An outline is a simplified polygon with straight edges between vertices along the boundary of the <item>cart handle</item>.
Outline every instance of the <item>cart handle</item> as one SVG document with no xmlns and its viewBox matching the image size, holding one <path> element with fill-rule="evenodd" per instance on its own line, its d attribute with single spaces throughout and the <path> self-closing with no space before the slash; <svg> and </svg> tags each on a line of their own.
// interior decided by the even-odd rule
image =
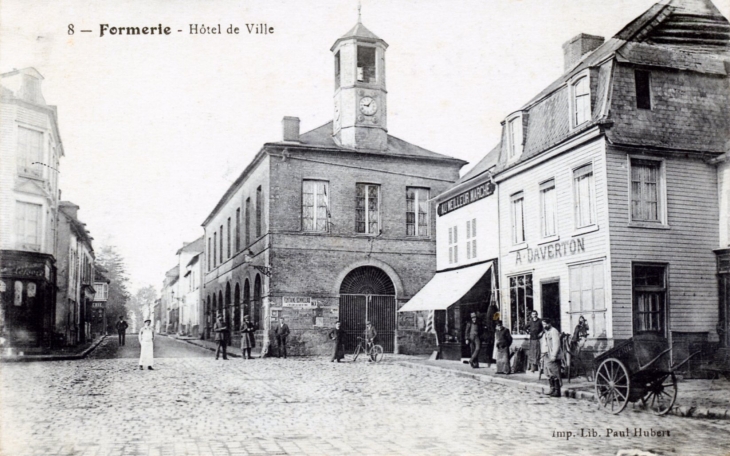
<svg viewBox="0 0 730 456">
<path fill-rule="evenodd" d="M 669 348 L 663 351 L 658 355 L 646 364 L 642 366 L 640 364 L 640 368 L 639 371 L 642 371 L 646 369 L 650 366 L 656 361 L 660 358 L 667 353 L 672 350 L 672 347 Z"/>
<path fill-rule="evenodd" d="M 670 370 L 672 372 L 676 370 L 687 362 L 693 357 L 702 352 L 701 351 L 700 349 L 692 354 L 687 358 L 680 363 L 676 365 L 671 367 Z"/>
</svg>

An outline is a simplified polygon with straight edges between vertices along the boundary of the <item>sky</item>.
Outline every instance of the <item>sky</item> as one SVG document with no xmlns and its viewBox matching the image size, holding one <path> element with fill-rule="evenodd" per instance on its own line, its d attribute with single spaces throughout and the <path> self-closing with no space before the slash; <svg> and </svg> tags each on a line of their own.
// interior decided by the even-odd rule
<svg viewBox="0 0 730 456">
<path fill-rule="evenodd" d="M 41 88 L 47 103 L 58 106 L 59 127 L 65 153 L 60 165 L 62 198 L 80 205 L 79 216 L 94 237 L 95 247 L 114 245 L 126 261 L 133 289 L 151 284 L 160 289 L 166 271 L 175 265 L 177 248 L 203 234 L 201 223 L 265 142 L 280 141 L 283 116 L 299 116 L 303 133 L 332 120 L 334 84 L 332 44 L 357 23 L 357 0 L 130 1 L 94 2 L 87 0 L 1 0 L 0 5 L 0 73 L 33 66 L 45 77 Z M 656 2 L 644 0 L 361 0 L 363 24 L 390 45 L 386 54 L 389 134 L 428 149 L 468 161 L 462 173 L 479 161 L 500 139 L 501 121 L 563 73 L 562 44 L 581 32 L 609 38 Z M 138 36 L 100 35 L 101 23 L 113 27 L 169 25 L 172 34 Z M 223 35 L 190 34 L 190 25 L 221 26 Z M 245 24 L 265 24 L 274 34 L 249 34 Z M 715 5 L 730 18 L 730 0 L 715 0 Z M 230 24 L 239 28 L 239 35 L 224 33 Z"/>
</svg>

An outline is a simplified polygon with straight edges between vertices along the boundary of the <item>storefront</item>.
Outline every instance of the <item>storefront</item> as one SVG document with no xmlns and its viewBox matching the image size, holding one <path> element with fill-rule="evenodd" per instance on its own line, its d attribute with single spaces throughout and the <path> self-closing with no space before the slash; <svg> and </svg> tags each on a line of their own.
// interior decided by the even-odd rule
<svg viewBox="0 0 730 456">
<path fill-rule="evenodd" d="M 52 340 L 53 319 L 55 315 L 55 269 L 54 260 L 51 255 L 31 252 L 5 250 L 0 252 L 0 260 L 2 264 L 0 271 L 0 335 L 4 343 L 3 348 L 27 348 L 49 346 Z"/>
</svg>

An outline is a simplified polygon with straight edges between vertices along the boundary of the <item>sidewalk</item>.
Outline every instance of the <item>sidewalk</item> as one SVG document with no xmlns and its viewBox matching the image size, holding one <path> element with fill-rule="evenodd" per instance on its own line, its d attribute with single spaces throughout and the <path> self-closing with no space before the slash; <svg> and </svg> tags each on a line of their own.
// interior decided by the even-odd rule
<svg viewBox="0 0 730 456">
<path fill-rule="evenodd" d="M 54 350 L 50 350 L 50 353 L 37 354 L 11 355 L 0 355 L 0 362 L 20 362 L 43 361 L 53 361 L 74 360 L 83 359 L 99 345 L 107 336 L 103 335 L 93 341 L 80 346 L 70 347 L 66 347 Z"/>
<path fill-rule="evenodd" d="M 724 379 L 710 380 L 689 379 L 685 380 L 680 379 L 678 383 L 678 390 L 676 403 L 670 413 L 677 416 L 712 419 L 725 419 L 730 420 L 730 382 Z M 496 365 L 488 368 L 483 363 L 478 370 L 458 361 L 434 360 L 412 357 L 409 359 L 396 361 L 401 365 L 418 369 L 425 369 L 473 378 L 486 383 L 492 383 L 545 393 L 549 391 L 549 386 L 544 375 L 540 381 L 537 373 L 496 374 Z M 572 378 L 570 383 L 564 379 L 561 391 L 564 398 L 588 400 L 595 402 L 594 383 L 589 381 L 584 377 Z"/>
<path fill-rule="evenodd" d="M 161 335 L 180 342 L 186 343 L 210 350 L 214 352 L 217 348 L 217 344 L 215 341 L 207 340 L 203 340 L 198 337 L 183 336 L 179 336 L 175 334 L 167 334 L 159 333 Z M 240 358 L 242 357 L 240 346 L 232 345 L 227 347 L 227 354 L 229 357 Z M 252 357 L 261 357 L 261 347 L 252 348 Z"/>
</svg>

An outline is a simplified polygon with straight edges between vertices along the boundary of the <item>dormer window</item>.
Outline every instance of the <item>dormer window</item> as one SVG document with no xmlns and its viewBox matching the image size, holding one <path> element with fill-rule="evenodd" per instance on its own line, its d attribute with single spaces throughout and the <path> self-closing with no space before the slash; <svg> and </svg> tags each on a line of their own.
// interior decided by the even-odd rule
<svg viewBox="0 0 730 456">
<path fill-rule="evenodd" d="M 376 73 L 375 52 L 375 47 L 357 46 L 357 81 L 367 83 L 377 83 Z"/>
<path fill-rule="evenodd" d="M 591 116 L 591 110 L 590 87 L 588 74 L 587 73 L 580 76 L 570 84 L 571 100 L 572 127 L 576 127 L 588 121 Z"/>
<path fill-rule="evenodd" d="M 522 115 L 519 113 L 508 118 L 506 122 L 507 134 L 508 160 L 513 160 L 517 158 L 521 155 L 523 147 L 523 122 Z"/>
</svg>

